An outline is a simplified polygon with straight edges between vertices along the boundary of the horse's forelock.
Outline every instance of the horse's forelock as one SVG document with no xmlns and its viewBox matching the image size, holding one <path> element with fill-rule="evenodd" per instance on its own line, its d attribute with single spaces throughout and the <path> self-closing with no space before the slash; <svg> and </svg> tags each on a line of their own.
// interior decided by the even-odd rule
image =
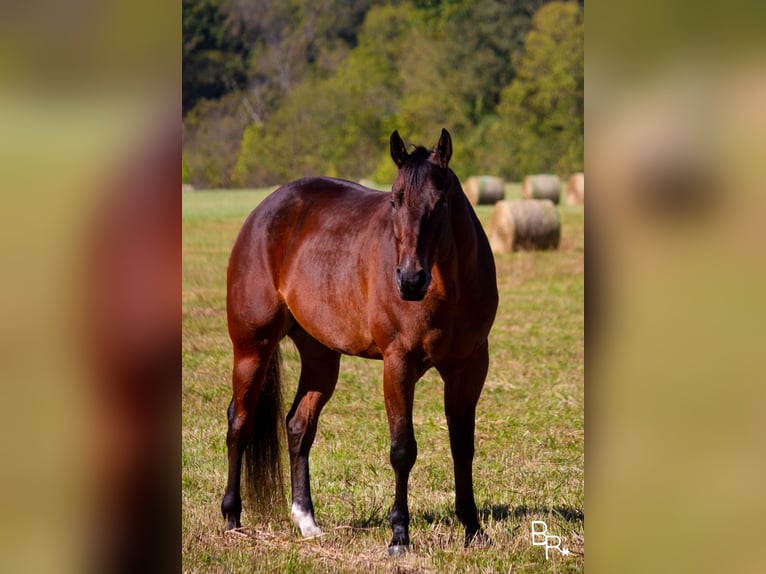
<svg viewBox="0 0 766 574">
<path fill-rule="evenodd" d="M 407 187 L 411 190 L 420 190 L 425 184 L 429 174 L 434 165 L 428 160 L 433 152 L 419 145 L 410 155 L 403 169 L 406 170 L 405 174 L 407 181 Z"/>
</svg>

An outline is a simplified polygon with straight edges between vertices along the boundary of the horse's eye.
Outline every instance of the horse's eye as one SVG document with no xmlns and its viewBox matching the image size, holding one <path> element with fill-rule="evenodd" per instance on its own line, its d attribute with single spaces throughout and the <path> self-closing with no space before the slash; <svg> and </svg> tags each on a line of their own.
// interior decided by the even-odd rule
<svg viewBox="0 0 766 574">
<path fill-rule="evenodd" d="M 391 206 L 395 209 L 396 207 L 396 203 L 392 198 L 390 201 Z"/>
<path fill-rule="evenodd" d="M 447 203 L 445 198 L 442 198 L 438 200 L 435 206 L 436 209 L 441 209 L 445 208 Z"/>
</svg>

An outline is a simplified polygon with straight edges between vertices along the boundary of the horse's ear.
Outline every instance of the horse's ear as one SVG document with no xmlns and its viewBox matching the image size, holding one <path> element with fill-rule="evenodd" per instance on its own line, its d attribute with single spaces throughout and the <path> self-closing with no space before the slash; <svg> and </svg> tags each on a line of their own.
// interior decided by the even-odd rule
<svg viewBox="0 0 766 574">
<path fill-rule="evenodd" d="M 403 141 L 398 133 L 398 130 L 394 130 L 390 138 L 390 151 L 392 159 L 398 168 L 401 168 L 409 157 Z"/>
<path fill-rule="evenodd" d="M 441 134 L 436 150 L 436 154 L 435 154 L 437 162 L 442 168 L 447 168 L 449 162 L 452 154 L 452 144 L 451 137 L 448 131 L 443 128 Z"/>
</svg>

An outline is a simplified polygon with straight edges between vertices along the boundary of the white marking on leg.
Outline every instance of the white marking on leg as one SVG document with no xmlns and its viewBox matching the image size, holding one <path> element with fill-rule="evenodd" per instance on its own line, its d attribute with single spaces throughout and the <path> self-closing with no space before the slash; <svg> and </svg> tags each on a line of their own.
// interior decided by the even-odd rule
<svg viewBox="0 0 766 574">
<path fill-rule="evenodd" d="M 322 532 L 316 524 L 312 512 L 307 512 L 298 507 L 296 503 L 294 502 L 291 509 L 291 514 L 294 522 L 300 530 L 303 537 L 306 538 L 318 536 L 322 534 Z"/>
</svg>

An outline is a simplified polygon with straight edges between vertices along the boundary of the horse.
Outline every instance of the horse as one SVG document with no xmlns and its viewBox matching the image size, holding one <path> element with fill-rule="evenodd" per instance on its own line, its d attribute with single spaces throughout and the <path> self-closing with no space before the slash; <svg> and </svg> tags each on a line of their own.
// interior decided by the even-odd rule
<svg viewBox="0 0 766 574">
<path fill-rule="evenodd" d="M 341 354 L 383 360 L 384 399 L 390 436 L 390 461 L 395 475 L 395 495 L 389 518 L 393 533 L 388 549 L 392 556 L 409 550 L 408 476 L 418 456 L 412 418 L 415 383 L 434 366 L 444 382 L 444 402 L 454 469 L 456 515 L 465 528 L 465 545 L 492 543 L 481 527 L 474 498 L 472 473 L 476 407 L 488 370 L 488 336 L 496 314 L 498 299 L 495 265 L 487 237 L 454 172 L 448 166 L 452 153 L 452 138 L 444 128 L 434 151 L 419 145 L 409 153 L 397 130 L 390 135 L 390 155 L 398 171 L 391 192 L 375 191 L 345 180 L 312 176 L 286 184 L 269 195 L 247 217 L 232 248 L 227 271 L 227 321 L 233 348 L 232 400 L 229 406 L 227 435 L 228 479 L 221 507 L 228 530 L 241 527 L 240 476 L 244 459 L 251 493 L 262 508 L 273 505 L 282 483 L 279 467 L 280 425 L 286 424 L 291 476 L 292 518 L 304 538 L 319 535 L 310 491 L 309 456 L 320 413 L 335 390 Z M 286 336 L 293 340 L 302 361 L 297 393 L 285 420 L 280 413 L 279 341 Z"/>
</svg>

